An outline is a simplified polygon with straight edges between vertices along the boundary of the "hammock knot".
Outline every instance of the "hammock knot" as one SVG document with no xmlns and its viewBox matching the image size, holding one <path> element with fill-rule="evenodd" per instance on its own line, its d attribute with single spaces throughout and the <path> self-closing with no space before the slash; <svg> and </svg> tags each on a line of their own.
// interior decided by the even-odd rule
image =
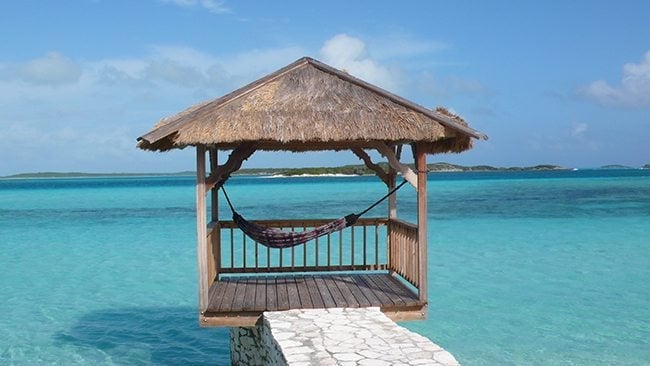
<svg viewBox="0 0 650 366">
<path fill-rule="evenodd" d="M 359 215 L 355 214 L 350 214 L 344 217 L 345 221 L 345 226 L 348 227 L 354 225 L 357 221 L 359 217 Z"/>
</svg>

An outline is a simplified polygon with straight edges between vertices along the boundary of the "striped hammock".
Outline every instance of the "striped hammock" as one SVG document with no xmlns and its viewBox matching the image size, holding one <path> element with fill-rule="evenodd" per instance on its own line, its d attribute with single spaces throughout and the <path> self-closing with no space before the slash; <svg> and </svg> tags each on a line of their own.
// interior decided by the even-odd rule
<svg viewBox="0 0 650 366">
<path fill-rule="evenodd" d="M 309 231 L 297 232 L 291 232 L 285 231 L 275 228 L 267 227 L 248 221 L 239 214 L 233 211 L 233 220 L 242 231 L 249 237 L 258 243 L 271 248 L 287 248 L 306 243 L 306 242 L 317 238 L 343 229 L 356 223 L 358 216 L 351 214 L 315 228 Z"/>
<path fill-rule="evenodd" d="M 308 231 L 298 232 L 294 232 L 284 231 L 276 228 L 266 227 L 247 220 L 235 210 L 222 184 L 221 188 L 232 212 L 233 221 L 245 234 L 256 242 L 271 248 L 288 248 L 303 244 L 309 241 L 317 238 L 343 229 L 353 225 L 357 222 L 358 218 L 379 204 L 403 186 L 408 181 L 404 180 L 401 184 L 394 188 L 386 195 L 366 209 L 357 214 L 350 214 Z"/>
</svg>

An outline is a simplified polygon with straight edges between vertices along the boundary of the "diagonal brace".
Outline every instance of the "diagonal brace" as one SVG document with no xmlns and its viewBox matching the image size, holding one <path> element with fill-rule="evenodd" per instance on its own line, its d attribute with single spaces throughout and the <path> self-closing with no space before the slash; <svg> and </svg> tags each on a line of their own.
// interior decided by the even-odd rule
<svg viewBox="0 0 650 366">
<path fill-rule="evenodd" d="M 246 160 L 257 150 L 253 143 L 242 143 L 231 152 L 227 161 L 223 165 L 219 165 L 214 171 L 211 171 L 210 175 L 206 180 L 206 193 L 213 188 L 220 188 L 229 178 L 231 174 L 241 168 L 242 163 Z"/>
<path fill-rule="evenodd" d="M 396 156 L 394 151 L 386 144 L 378 141 L 375 145 L 380 154 L 387 158 L 389 164 L 392 168 L 401 173 L 402 177 L 406 180 L 417 190 L 418 184 L 417 186 L 418 179 L 417 175 L 413 171 L 413 170 L 406 165 L 401 163 Z"/>
<path fill-rule="evenodd" d="M 388 186 L 389 184 L 389 179 L 388 175 L 381 166 L 377 165 L 378 164 L 373 163 L 370 157 L 363 149 L 358 147 L 351 148 L 351 150 L 356 156 L 360 158 L 369 169 L 373 170 L 378 177 Z"/>
</svg>

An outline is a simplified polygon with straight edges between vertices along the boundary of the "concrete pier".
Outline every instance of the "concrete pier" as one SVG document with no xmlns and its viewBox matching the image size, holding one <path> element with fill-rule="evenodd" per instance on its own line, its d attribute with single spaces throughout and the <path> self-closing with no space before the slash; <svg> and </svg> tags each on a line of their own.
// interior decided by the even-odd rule
<svg viewBox="0 0 650 366">
<path fill-rule="evenodd" d="M 332 308 L 328 309 L 306 309 L 264 313 L 261 324 L 251 328 L 231 328 L 231 356 L 233 365 L 287 365 L 292 366 L 325 365 L 357 366 L 408 365 L 457 366 L 458 362 L 451 354 L 425 337 L 401 327 L 387 317 L 377 308 Z"/>
</svg>

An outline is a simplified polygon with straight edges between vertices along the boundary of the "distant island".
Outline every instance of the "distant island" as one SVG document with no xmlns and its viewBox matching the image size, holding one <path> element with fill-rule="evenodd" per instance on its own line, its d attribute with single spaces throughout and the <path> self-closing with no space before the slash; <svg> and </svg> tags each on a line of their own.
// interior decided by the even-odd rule
<svg viewBox="0 0 650 366">
<path fill-rule="evenodd" d="M 614 164 L 610 165 L 605 165 L 600 168 L 601 169 L 634 169 L 633 167 L 625 166 L 623 165 Z"/>
<path fill-rule="evenodd" d="M 259 169 L 242 169 L 235 173 L 238 175 L 260 175 L 279 176 L 324 175 L 374 175 L 374 172 L 361 163 L 357 165 L 348 165 L 336 167 L 318 167 L 296 168 L 281 168 Z M 469 166 L 465 166 L 441 162 L 427 165 L 429 172 L 459 172 L 482 171 L 530 171 L 553 170 L 567 170 L 569 169 L 554 165 L 539 165 L 528 167 L 496 167 L 485 165 Z M 388 170 L 388 164 L 384 162 L 377 164 L 385 170 Z M 412 168 L 415 167 L 411 164 L 407 164 Z"/>
<path fill-rule="evenodd" d="M 333 167 L 278 168 L 243 168 L 232 175 L 279 176 L 293 177 L 298 176 L 347 176 L 374 175 L 374 172 L 362 164 Z M 106 177 L 133 177 L 182 176 L 195 176 L 195 171 L 184 171 L 173 173 L 94 173 L 72 172 L 49 172 L 25 173 L 6 176 L 1 178 L 11 179 L 24 178 L 83 178 Z M 573 170 L 562 166 L 546 164 L 522 167 L 497 167 L 485 165 L 466 166 L 442 162 L 427 165 L 429 173 L 444 172 L 466 172 L 533 171 Z M 637 168 L 621 165 L 604 165 L 598 169 L 635 169 Z M 377 164 L 385 170 L 389 169 L 387 163 L 383 162 Z M 650 164 L 645 164 L 641 169 L 650 169 Z M 406 164 L 413 168 L 413 164 Z"/>
<path fill-rule="evenodd" d="M 82 178 L 105 177 L 131 177 L 138 176 L 136 177 L 145 176 L 192 176 L 196 174 L 194 171 L 184 171 L 186 172 L 166 173 L 94 173 L 72 172 L 48 172 L 24 173 L 6 176 L 0 178 Z"/>
<path fill-rule="evenodd" d="M 234 175 L 280 176 L 299 176 L 322 175 L 374 175 L 374 172 L 362 164 L 333 167 L 280 168 L 243 168 L 233 174 Z M 27 173 L 18 174 L 2 177 L 3 178 L 80 178 L 107 177 L 164 176 L 195 176 L 194 170 L 174 173 L 94 173 L 72 172 L 49 172 Z M 570 169 L 555 165 L 539 165 L 527 167 L 495 167 L 487 165 L 465 166 L 441 162 L 428 164 L 428 168 L 429 172 L 461 172 L 494 171 L 534 171 L 557 170 L 568 170 Z M 388 164 L 384 162 L 377 164 L 387 170 Z"/>
</svg>

